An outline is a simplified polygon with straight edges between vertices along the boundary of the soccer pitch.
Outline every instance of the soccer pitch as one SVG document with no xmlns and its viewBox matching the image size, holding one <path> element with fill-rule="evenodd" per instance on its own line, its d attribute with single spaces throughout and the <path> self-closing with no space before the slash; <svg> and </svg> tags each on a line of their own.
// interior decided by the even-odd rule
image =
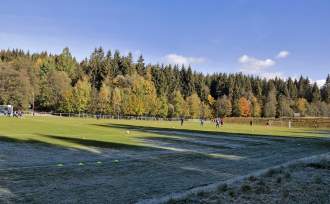
<svg viewBox="0 0 330 204">
<path fill-rule="evenodd" d="M 131 203 L 164 196 L 174 192 L 181 192 L 200 186 L 233 178 L 296 159 L 312 155 L 328 152 L 330 145 L 329 138 L 329 130 L 296 128 L 289 128 L 227 124 L 217 129 L 213 123 L 205 123 L 202 128 L 198 121 L 194 122 L 185 121 L 183 126 L 177 121 L 108 120 L 84 118 L 46 117 L 26 117 L 21 119 L 13 118 L 0 118 L 0 202 L 28 203 L 26 202 L 38 203 Z"/>
<path fill-rule="evenodd" d="M 140 140 L 141 137 L 153 137 L 165 131 L 186 132 L 205 134 L 222 134 L 236 136 L 240 134 L 254 136 L 275 136 L 317 138 L 318 137 L 326 137 L 329 130 L 322 130 L 311 128 L 299 128 L 269 127 L 258 125 L 224 124 L 224 127 L 216 128 L 214 124 L 210 122 L 206 122 L 203 127 L 197 121 L 193 122 L 185 121 L 182 127 L 179 121 L 157 121 L 135 120 L 111 120 L 103 119 L 99 120 L 88 118 L 45 117 L 27 117 L 22 119 L 12 118 L 6 118 L 2 117 L 0 120 L 0 136 L 2 140 L 6 139 L 11 139 L 19 141 L 42 142 L 47 144 L 60 145 L 75 148 L 84 148 L 85 145 L 78 144 L 65 139 L 79 139 L 112 143 L 112 144 L 117 145 L 148 146 L 152 145 Z M 168 134 L 162 136 L 168 136 Z"/>
</svg>

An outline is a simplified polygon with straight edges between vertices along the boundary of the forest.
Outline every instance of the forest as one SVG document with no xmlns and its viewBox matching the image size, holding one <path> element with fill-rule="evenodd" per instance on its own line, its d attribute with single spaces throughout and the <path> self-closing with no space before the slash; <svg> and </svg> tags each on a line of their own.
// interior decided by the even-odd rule
<svg viewBox="0 0 330 204">
<path fill-rule="evenodd" d="M 289 78 L 285 79 L 277 78 L 268 80 L 257 76 L 247 75 L 240 73 L 220 73 L 206 74 L 194 71 L 191 66 L 156 64 L 146 64 L 142 56 L 134 60 L 132 54 L 122 55 L 118 50 L 105 52 L 101 47 L 95 49 L 89 57 L 79 61 L 71 54 L 69 48 L 64 48 L 61 54 L 51 54 L 46 52 L 32 53 L 17 49 L 0 51 L 0 104 L 12 104 L 16 110 L 33 110 L 46 112 L 67 113 L 86 113 L 128 116 L 153 116 L 165 118 L 170 117 L 203 118 L 226 117 L 291 117 L 296 113 L 302 116 L 330 117 L 330 75 L 326 76 L 326 83 L 321 87 L 302 76 L 297 79 Z"/>
</svg>

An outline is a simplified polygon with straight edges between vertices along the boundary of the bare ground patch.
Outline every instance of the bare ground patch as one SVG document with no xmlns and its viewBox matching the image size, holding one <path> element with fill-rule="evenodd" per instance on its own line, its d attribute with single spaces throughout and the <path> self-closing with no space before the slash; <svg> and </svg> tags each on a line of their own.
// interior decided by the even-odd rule
<svg viewBox="0 0 330 204">
<path fill-rule="evenodd" d="M 233 180 L 208 188 L 201 188 L 189 194 L 182 194 L 181 198 L 174 198 L 168 197 L 162 200 L 155 200 L 149 203 L 155 203 L 160 202 L 170 204 L 174 203 L 178 204 L 191 203 L 250 203 L 248 204 L 257 203 L 330 203 L 330 154 L 326 154 L 318 157 L 313 157 L 287 164 L 283 166 L 279 166 L 246 176 L 241 179 Z"/>
</svg>

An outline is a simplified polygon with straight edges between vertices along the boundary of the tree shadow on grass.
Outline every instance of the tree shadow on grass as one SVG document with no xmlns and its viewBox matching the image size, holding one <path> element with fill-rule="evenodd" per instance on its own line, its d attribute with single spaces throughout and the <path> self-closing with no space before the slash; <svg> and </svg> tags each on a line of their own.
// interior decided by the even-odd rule
<svg viewBox="0 0 330 204">
<path fill-rule="evenodd" d="M 21 143 L 26 143 L 42 145 L 50 146 L 68 149 L 76 149 L 85 150 L 82 148 L 78 148 L 73 146 L 69 146 L 60 144 L 53 143 L 50 141 L 46 141 L 42 140 L 42 137 L 47 138 L 53 139 L 56 141 L 68 142 L 72 144 L 88 148 L 89 147 L 97 147 L 102 148 L 117 149 L 119 150 L 124 149 L 145 150 L 150 150 L 154 149 L 155 150 L 157 148 L 147 146 L 119 143 L 110 142 L 106 141 L 102 141 L 86 139 L 82 139 L 78 138 L 53 135 L 41 134 L 37 134 L 40 138 L 40 140 L 34 139 L 29 138 L 25 139 L 14 138 L 14 137 L 0 135 L 0 141 L 8 142 Z"/>
<path fill-rule="evenodd" d="M 0 141 L 6 142 L 17 143 L 24 143 L 37 144 L 51 146 L 60 146 L 60 145 L 48 143 L 49 142 L 45 142 L 41 140 L 37 140 L 29 138 L 27 139 L 22 139 L 16 138 L 9 136 L 0 135 Z"/>
<path fill-rule="evenodd" d="M 53 135 L 39 134 L 40 135 L 44 137 L 46 137 L 72 143 L 85 146 L 92 147 L 96 147 L 114 149 L 126 149 L 143 150 L 147 150 L 156 149 L 154 148 L 149 146 L 139 145 L 130 144 L 120 143 L 105 141 L 98 140 L 84 139 L 76 137 L 69 137 Z"/>
</svg>

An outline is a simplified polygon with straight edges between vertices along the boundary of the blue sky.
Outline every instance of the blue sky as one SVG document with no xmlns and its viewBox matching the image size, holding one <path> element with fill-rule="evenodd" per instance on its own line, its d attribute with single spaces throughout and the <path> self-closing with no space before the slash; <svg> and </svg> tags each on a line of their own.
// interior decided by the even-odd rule
<svg viewBox="0 0 330 204">
<path fill-rule="evenodd" d="M 118 49 L 123 53 L 130 51 L 136 56 L 142 53 L 147 62 L 154 63 L 178 63 L 191 64 L 194 69 L 205 73 L 218 72 L 237 72 L 241 71 L 248 74 L 255 74 L 267 77 L 279 76 L 284 77 L 297 77 L 301 75 L 308 76 L 313 80 L 323 80 L 330 71 L 330 0 L 223 0 L 201 0 L 197 1 L 171 0 L 137 0 L 125 1 L 97 0 L 91 1 L 84 0 L 78 1 L 70 0 L 42 1 L 36 0 L 24 1 L 12 0 L 10 1 L 1 1 L 0 10 L 0 48 L 20 48 L 32 51 L 40 51 L 45 50 L 55 53 L 60 53 L 63 47 L 68 46 L 74 55 L 81 59 L 89 55 L 95 47 L 101 46 L 105 49 Z"/>
</svg>

